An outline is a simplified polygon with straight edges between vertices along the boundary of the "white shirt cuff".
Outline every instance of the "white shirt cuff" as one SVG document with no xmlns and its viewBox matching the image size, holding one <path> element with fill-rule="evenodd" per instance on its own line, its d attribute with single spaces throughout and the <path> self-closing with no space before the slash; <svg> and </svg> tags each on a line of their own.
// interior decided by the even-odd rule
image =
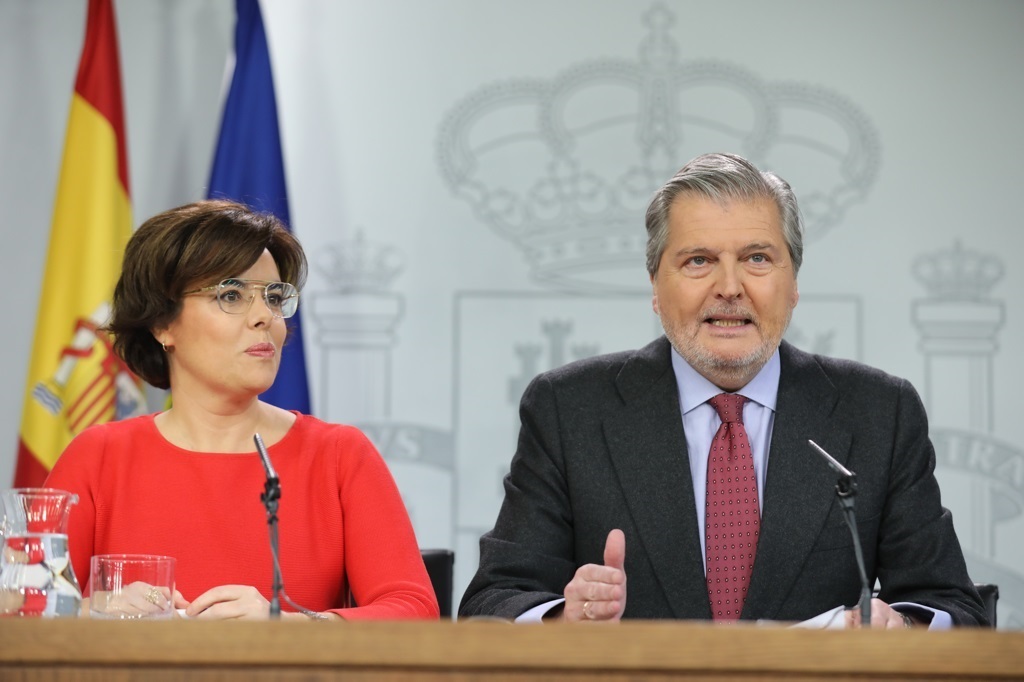
<svg viewBox="0 0 1024 682">
<path fill-rule="evenodd" d="M 928 627 L 929 630 L 948 630 L 953 628 L 952 618 L 949 613 L 944 611 L 935 609 L 915 603 L 903 602 L 890 604 L 890 607 L 898 611 L 906 611 L 910 615 L 920 615 L 925 616 L 931 613 L 931 621 Z"/>
<path fill-rule="evenodd" d="M 530 609 L 519 616 L 515 619 L 514 623 L 541 623 L 545 615 L 552 609 L 561 604 L 566 600 L 563 598 L 540 604 Z"/>
</svg>

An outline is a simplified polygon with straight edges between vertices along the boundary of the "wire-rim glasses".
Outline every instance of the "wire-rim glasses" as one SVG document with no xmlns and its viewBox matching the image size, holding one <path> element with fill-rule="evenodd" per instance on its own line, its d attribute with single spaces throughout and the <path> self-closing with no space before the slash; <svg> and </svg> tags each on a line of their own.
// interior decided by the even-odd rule
<svg viewBox="0 0 1024 682">
<path fill-rule="evenodd" d="M 255 297 L 255 290 L 260 288 L 265 304 L 275 317 L 287 319 L 294 315 L 298 306 L 299 293 L 295 286 L 286 282 L 272 282 L 260 280 L 248 280 L 236 278 L 228 278 L 217 284 L 184 292 L 183 296 L 213 291 L 221 311 L 230 314 L 244 314 L 249 310 Z"/>
</svg>

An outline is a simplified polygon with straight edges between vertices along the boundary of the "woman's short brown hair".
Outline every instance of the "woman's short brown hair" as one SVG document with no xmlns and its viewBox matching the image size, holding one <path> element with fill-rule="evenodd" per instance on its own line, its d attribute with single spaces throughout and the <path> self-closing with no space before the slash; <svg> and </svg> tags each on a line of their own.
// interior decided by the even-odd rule
<svg viewBox="0 0 1024 682">
<path fill-rule="evenodd" d="M 135 374 L 157 388 L 169 389 L 169 368 L 166 355 L 151 331 L 167 327 L 180 314 L 183 291 L 210 285 L 248 270 L 266 249 L 270 252 L 280 272 L 281 279 L 301 289 L 305 281 L 307 264 L 301 245 L 274 215 L 255 211 L 241 204 L 220 199 L 196 202 L 168 210 L 149 219 L 138 228 L 127 244 L 120 276 L 113 295 L 111 320 L 106 328 L 114 337 L 114 350 Z"/>
</svg>

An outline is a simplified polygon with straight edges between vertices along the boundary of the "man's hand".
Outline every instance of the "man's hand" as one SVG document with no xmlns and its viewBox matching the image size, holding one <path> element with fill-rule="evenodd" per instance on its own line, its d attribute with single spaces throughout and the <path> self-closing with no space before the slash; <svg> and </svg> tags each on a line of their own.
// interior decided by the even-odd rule
<svg viewBox="0 0 1024 682">
<path fill-rule="evenodd" d="M 565 603 L 561 619 L 568 622 L 591 621 L 604 621 L 617 622 L 621 619 L 626 603 L 626 575 L 624 570 L 625 552 L 625 535 L 620 529 L 614 529 L 609 532 L 604 551 L 604 565 L 588 564 L 580 567 L 564 591 Z"/>
<path fill-rule="evenodd" d="M 893 609 L 886 603 L 874 597 L 871 601 L 871 619 L 870 628 L 875 629 L 902 629 L 913 627 L 916 623 L 901 613 Z M 847 628 L 859 629 L 863 628 L 859 606 L 847 610 L 845 614 Z"/>
</svg>

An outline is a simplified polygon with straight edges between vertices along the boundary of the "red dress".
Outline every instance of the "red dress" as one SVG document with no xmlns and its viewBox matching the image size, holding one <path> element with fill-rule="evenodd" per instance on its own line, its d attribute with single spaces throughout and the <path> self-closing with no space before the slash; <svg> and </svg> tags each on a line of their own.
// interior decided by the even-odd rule
<svg viewBox="0 0 1024 682">
<path fill-rule="evenodd" d="M 69 546 L 73 567 L 84 593 L 88 595 L 89 559 L 94 554 L 125 553 L 159 554 L 176 557 L 176 588 L 190 601 L 212 587 L 229 584 L 252 585 L 267 599 L 271 597 L 272 569 L 266 513 L 260 498 L 266 477 L 258 453 L 199 453 L 175 447 L 160 434 L 151 415 L 89 427 L 68 445 L 44 485 L 76 493 L 80 499 L 69 515 Z M 294 424 L 282 440 L 267 449 L 282 486 L 278 512 L 279 554 L 286 593 L 298 605 L 317 611 L 331 610 L 346 619 L 385 619 L 438 618 L 438 606 L 404 505 L 386 464 L 366 436 L 355 427 L 331 424 L 298 413 Z M 344 608 L 349 589 L 358 607 Z"/>
</svg>

